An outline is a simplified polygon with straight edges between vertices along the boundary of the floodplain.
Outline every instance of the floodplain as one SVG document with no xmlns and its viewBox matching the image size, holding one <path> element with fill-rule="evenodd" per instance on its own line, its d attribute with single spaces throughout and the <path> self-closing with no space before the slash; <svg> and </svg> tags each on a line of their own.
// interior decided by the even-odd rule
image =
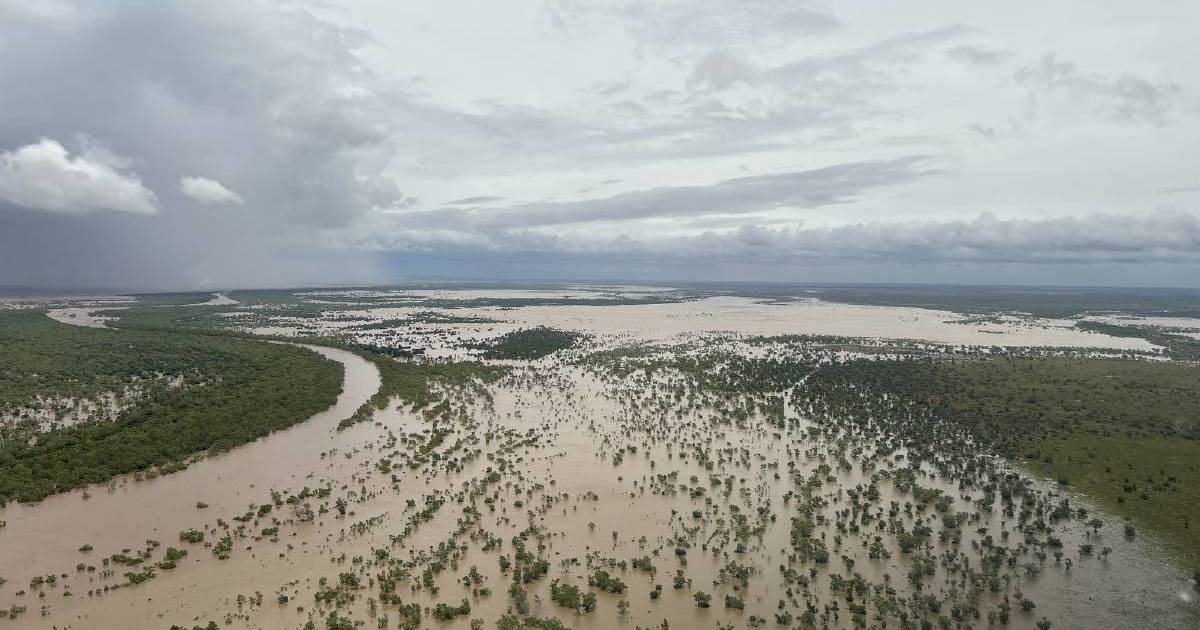
<svg viewBox="0 0 1200 630">
<path fill-rule="evenodd" d="M 116 304 L 54 304 L 49 314 L 83 334 L 180 335 L 190 344 L 267 344 L 340 364 L 343 381 L 332 407 L 240 443 L 26 502 L 11 496 L 0 510 L 0 626 L 43 628 L 671 628 L 1053 628 L 1196 627 L 1200 620 L 1191 519 L 1200 487 L 1195 471 L 1197 369 L 1154 330 L 1142 335 L 1106 334 L 1067 314 L 977 313 L 885 304 L 845 304 L 798 294 L 788 299 L 629 287 L 452 287 L 254 292 L 150 298 Z M 1200 329 L 1200 319 L 1172 318 L 1172 329 Z M 0 458 L 24 456 L 23 446 L 5 446 Z M 1128 390 L 1117 396 L 1098 388 L 1115 383 Z"/>
</svg>

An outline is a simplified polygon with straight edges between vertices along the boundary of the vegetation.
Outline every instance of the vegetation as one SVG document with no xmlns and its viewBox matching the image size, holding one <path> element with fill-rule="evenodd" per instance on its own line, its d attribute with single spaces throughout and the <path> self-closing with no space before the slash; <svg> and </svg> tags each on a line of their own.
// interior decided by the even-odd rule
<svg viewBox="0 0 1200 630">
<path fill-rule="evenodd" d="M 415 323 L 430 324 L 481 324 L 498 323 L 498 320 L 484 317 L 459 315 L 451 313 L 435 311 L 421 311 L 402 318 L 394 318 L 350 326 L 347 330 L 360 331 L 385 330 L 410 325 Z"/>
<path fill-rule="evenodd" d="M 624 593 L 626 589 L 625 583 L 620 579 L 611 575 L 608 571 L 601 569 L 597 569 L 589 578 L 588 582 L 590 586 L 594 587 L 606 592 L 616 594 Z"/>
<path fill-rule="evenodd" d="M 994 359 L 988 360 L 858 361 L 822 367 L 810 381 L 814 395 L 852 407 L 856 389 L 865 388 L 903 398 L 927 413 L 963 429 L 1003 455 L 1024 461 L 1037 471 L 1099 499 L 1116 512 L 1167 536 L 1175 549 L 1195 563 L 1200 557 L 1200 490 L 1200 417 L 1194 411 L 1200 393 L 1200 366 L 1176 363 L 1083 359 Z"/>
<path fill-rule="evenodd" d="M 355 350 L 360 355 L 374 363 L 380 372 L 381 384 L 379 390 L 349 418 L 339 423 L 339 430 L 372 418 L 375 410 L 383 409 L 392 398 L 397 398 L 414 410 L 436 409 L 436 404 L 443 399 L 440 391 L 449 388 L 461 389 L 493 383 L 508 373 L 507 367 L 491 366 L 475 361 L 441 361 L 420 359 L 412 360 L 396 360 L 390 357 L 366 350 Z"/>
<path fill-rule="evenodd" d="M 1119 312 L 1142 315 L 1167 315 L 1185 317 L 1200 317 L 1200 292 L 1189 289 L 1123 287 L 1050 287 L 919 285 L 797 285 L 738 288 L 737 294 L 770 299 L 791 299 L 798 295 L 840 303 L 917 307 L 968 313 L 1023 312 L 1042 317 L 1069 317 L 1090 312 Z"/>
<path fill-rule="evenodd" d="M 371 399 L 379 407 L 394 396 L 416 409 L 423 409 L 439 401 L 436 387 L 463 387 L 477 382 L 493 383 L 509 371 L 503 367 L 491 366 L 475 361 L 446 361 L 424 360 L 408 362 L 362 353 L 380 369 L 381 385 L 379 392 Z"/>
<path fill-rule="evenodd" d="M 142 396 L 111 421 L 82 423 L 40 433 L 28 422 L 5 425 L 0 446 L 0 500 L 36 501 L 57 492 L 107 480 L 116 475 L 157 467 L 168 472 L 192 455 L 229 449 L 300 421 L 332 405 L 341 387 L 341 366 L 302 348 L 203 335 L 84 328 L 57 324 L 38 311 L 0 312 L 0 408 L 13 409 L 34 404 L 39 397 L 83 399 L 142 383 Z"/>
<path fill-rule="evenodd" d="M 514 331 L 506 334 L 493 341 L 477 346 L 484 350 L 483 357 L 491 359 L 536 360 L 562 350 L 571 348 L 583 337 L 580 333 L 558 330 L 546 326 Z"/>
<path fill-rule="evenodd" d="M 1143 338 L 1158 346 L 1165 348 L 1167 356 L 1175 360 L 1194 362 L 1200 361 L 1200 340 L 1149 327 L 1139 327 L 1119 325 L 1088 321 L 1081 321 L 1076 323 L 1076 327 L 1080 329 L 1104 334 L 1117 337 Z"/>
<path fill-rule="evenodd" d="M 1144 557 L 1140 538 L 1169 527 L 1134 513 L 1136 502 L 1161 514 L 1193 504 L 1194 478 L 1181 473 L 1197 456 L 1177 449 L 1198 441 L 1187 401 L 1194 398 L 1196 368 L 1183 364 L 1089 359 L 1086 350 L 947 347 L 916 341 L 805 336 L 774 338 L 713 334 L 684 337 L 502 368 L 477 361 L 435 361 L 401 353 L 415 338 L 403 330 L 346 326 L 375 320 L 353 310 L 412 299 L 372 290 L 362 300 L 334 293 L 256 292 L 233 296 L 256 306 L 245 319 L 325 336 L 315 341 L 351 350 L 378 366 L 384 387 L 347 422 L 374 417 L 375 410 L 401 401 L 407 412 L 328 438 L 319 454 L 309 449 L 308 473 L 280 485 L 241 481 L 233 503 L 218 490 L 180 499 L 196 521 L 179 525 L 177 548 L 151 540 L 128 549 L 80 547 L 75 569 L 38 566 L 39 574 L 10 573 L 15 616 L 52 602 L 135 587 L 131 601 L 161 602 L 158 577 L 206 565 L 209 576 L 234 556 L 303 570 L 231 593 L 222 613 L 227 624 L 272 617 L 267 602 L 305 629 L 461 627 L 562 630 L 568 626 L 546 614 L 556 610 L 583 626 L 665 628 L 691 616 L 721 628 L 915 627 L 922 628 L 1093 626 L 1139 623 L 1181 628 L 1177 574 L 1163 559 Z M 168 327 L 150 333 L 255 345 L 218 326 L 236 306 L 197 317 L 169 300 L 132 318 L 158 318 Z M 1112 491 L 1112 510 L 1095 510 L 1063 490 Z M 452 330 L 432 330 L 429 347 L 465 350 L 472 346 Z M 197 371 L 173 389 L 189 391 L 210 385 L 212 371 Z M 1144 589 L 1104 590 L 1138 576 Z M 1061 481 L 1060 485 L 1027 477 L 1030 467 Z M 337 567 L 328 579 L 310 574 L 313 566 Z M 61 536 L 68 551 L 88 540 Z M 1029 463 L 1017 468 L 996 454 Z"/>
<path fill-rule="evenodd" d="M 585 593 L 575 585 L 554 580 L 551 584 L 551 599 L 561 607 L 572 609 L 578 612 L 590 612 L 595 610 L 597 601 L 594 593 Z"/>
</svg>

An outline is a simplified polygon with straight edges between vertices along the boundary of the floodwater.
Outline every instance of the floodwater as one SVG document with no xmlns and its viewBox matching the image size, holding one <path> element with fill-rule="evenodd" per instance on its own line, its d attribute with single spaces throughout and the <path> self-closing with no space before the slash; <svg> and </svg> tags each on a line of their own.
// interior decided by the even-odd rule
<svg viewBox="0 0 1200 630">
<path fill-rule="evenodd" d="M 0 588 L 0 603 L 8 599 L 32 576 L 63 572 L 81 562 L 97 562 L 99 556 L 142 547 L 148 538 L 177 546 L 179 531 L 198 526 L 215 515 L 227 517 L 243 512 L 250 503 L 262 503 L 272 489 L 316 484 L 310 475 L 322 464 L 321 452 L 336 446 L 334 429 L 340 420 L 349 416 L 378 389 L 379 379 L 376 367 L 352 353 L 336 349 L 309 346 L 313 350 L 344 365 L 345 375 L 343 390 L 334 406 L 295 426 L 224 453 L 193 463 L 186 470 L 142 482 L 127 476 L 112 483 L 60 494 L 33 505 L 13 504 L 0 509 L 0 520 L 8 522 L 0 533 L 0 574 L 10 582 Z M 46 603 L 55 609 L 89 608 L 93 600 L 72 597 Z M 84 625 L 75 627 L 161 627 L 161 623 L 139 626 L 115 622 L 111 625 Z M 46 618 L 48 625 L 62 625 L 65 620 L 57 614 Z M 77 548 L 89 543 L 97 550 L 92 554 L 81 554 Z M 201 501 L 209 505 L 201 511 L 195 505 Z M 86 591 L 85 585 L 72 586 L 74 591 Z"/>
<path fill-rule="evenodd" d="M 97 311 L 117 310 L 125 307 L 116 306 L 99 308 L 95 307 L 74 307 L 50 309 L 46 314 L 53 320 L 66 324 L 92 328 L 107 328 L 107 321 L 112 318 L 94 315 Z"/>
<path fill-rule="evenodd" d="M 412 571 L 395 591 L 404 601 L 429 606 L 468 599 L 472 612 L 449 623 L 424 617 L 421 626 L 466 628 L 473 617 L 493 621 L 510 608 L 511 571 L 501 571 L 499 556 L 514 557 L 512 539 L 527 532 L 526 548 L 549 561 L 548 574 L 526 585 L 531 615 L 556 617 L 571 627 L 602 629 L 672 625 L 749 627 L 752 614 L 773 627 L 780 610 L 797 615 L 810 604 L 828 628 L 854 627 L 848 600 L 834 585 L 857 574 L 865 584 L 892 587 L 901 599 L 919 592 L 950 601 L 960 600 L 985 548 L 1018 546 L 1022 535 L 1000 510 L 986 511 L 961 526 L 958 543 L 938 539 L 944 520 L 956 511 L 973 512 L 982 490 L 923 466 L 916 482 L 954 499 L 951 511 L 901 507 L 914 500 L 886 479 L 908 464 L 905 450 L 877 454 L 869 437 L 814 423 L 803 409 L 787 408 L 788 428 L 769 424 L 757 413 L 735 420 L 712 406 L 729 404 L 671 380 L 605 380 L 550 358 L 520 369 L 481 395 L 477 392 L 445 391 L 458 413 L 437 421 L 392 406 L 369 421 L 339 432 L 334 427 L 378 389 L 375 367 L 348 352 L 313 347 L 346 367 L 343 391 L 334 407 L 305 422 L 170 475 L 144 481 L 129 479 L 49 498 L 41 503 L 0 508 L 0 577 L 0 607 L 27 606 L 12 627 L 157 629 L 215 621 L 223 628 L 323 627 L 327 610 L 314 602 L 323 576 L 336 586 L 342 573 L 360 576 L 361 584 L 339 614 L 355 619 L 391 617 L 388 627 L 398 627 L 396 608 L 378 602 L 373 579 L 399 558 Z M 1037 563 L 1026 551 L 1007 569 L 1004 589 L 980 594 L 975 602 L 984 617 L 966 621 L 981 628 L 1006 594 L 1013 600 L 1011 627 L 1026 628 L 1044 616 L 1058 628 L 1197 627 L 1200 614 L 1185 574 L 1163 557 L 1152 539 L 1122 537 L 1119 519 L 1102 515 L 1107 525 L 1097 534 L 1073 520 L 1051 525 L 1074 567 L 1050 558 L 1034 571 L 1022 565 Z M 820 329 L 836 317 L 819 306 L 791 328 L 758 305 L 719 300 L 707 318 L 693 305 L 656 305 L 656 317 L 642 307 L 529 308 L 485 314 L 562 327 L 564 321 L 611 335 L 663 339 L 688 331 L 746 325 L 745 335 Z M 128 568 L 110 564 L 114 574 L 105 577 L 99 558 L 146 547 L 147 538 L 188 550 L 189 556 L 148 582 L 113 590 Z M 599 593 L 597 610 L 579 615 L 550 601 L 552 579 L 588 588 L 587 575 L 603 567 L 627 585 L 624 594 Z M 918 592 L 907 579 L 913 557 L 896 548 L 893 526 L 910 530 L 921 523 L 935 532 L 924 555 L 938 566 Z M 852 335 L 858 318 L 872 318 L 883 327 L 871 337 L 907 330 L 949 335 L 929 315 L 854 310 L 835 334 Z M 791 526 L 803 495 L 813 502 L 815 534 L 830 553 L 828 565 L 795 561 Z M 230 519 L 271 501 L 271 490 L 294 496 L 302 487 L 331 489 L 330 497 L 310 502 L 330 508 L 309 520 L 287 503 L 248 520 L 242 537 Z M 234 531 L 229 559 L 217 559 L 206 546 L 179 542 L 180 530 L 204 530 L 207 543 Z M 415 457 L 435 428 L 448 432 L 427 458 Z M 430 575 L 437 594 L 420 578 L 439 552 L 446 568 Z M 1076 552 L 1080 544 L 1113 548 L 1108 559 Z M 426 521 L 413 520 L 430 499 L 446 500 Z M 867 504 L 848 494 L 873 485 L 881 494 Z M 726 571 L 730 564 L 751 569 L 745 587 Z M 654 573 L 617 565 L 645 555 Z M 878 534 L 888 557 L 872 558 L 867 546 Z M 32 576 L 59 575 L 54 586 L 29 587 Z M 1016 607 L 1016 589 L 1038 606 L 1028 614 Z M 483 583 L 472 588 L 460 581 L 474 565 Z M 1027 340 L 1071 332 L 1008 332 Z M 694 593 L 712 594 L 712 608 L 696 607 Z M 725 607 L 725 596 L 741 597 L 745 610 Z M 676 590 L 672 577 L 681 568 L 689 582 Z M 348 501 L 346 516 L 331 509 L 336 498 Z M 1041 485 L 1036 491 L 1052 500 L 1057 488 Z M 500 540 L 499 549 L 482 549 L 489 538 Z M 99 567 L 97 572 L 75 570 L 77 563 Z M 798 571 L 785 579 L 783 565 Z"/>
<path fill-rule="evenodd" d="M 1124 350 L 1154 350 L 1154 346 L 1142 339 L 1113 337 L 1074 329 L 1071 322 L 1063 320 L 1036 320 L 1030 323 L 1004 322 L 961 323 L 964 318 L 956 313 L 918 308 L 840 304 L 815 300 L 776 304 L 738 297 L 716 297 L 702 300 L 647 305 L 553 306 L 528 307 L 517 310 L 488 310 L 486 314 L 495 318 L 521 322 L 526 325 L 541 325 L 604 333 L 628 333 L 654 340 L 667 339 L 682 333 L 708 331 L 755 335 L 778 335 L 797 334 L 918 340 L 947 344 L 1041 347 L 1091 347 Z"/>
<path fill-rule="evenodd" d="M 629 305 L 564 305 L 511 308 L 494 307 L 435 309 L 424 306 L 393 306 L 331 313 L 330 320 L 276 318 L 274 322 L 251 329 L 257 334 L 276 335 L 339 333 L 364 322 L 337 317 L 370 318 L 375 321 L 405 318 L 434 309 L 450 316 L 492 320 L 486 323 L 414 323 L 403 327 L 354 333 L 364 340 L 384 341 L 425 348 L 430 356 L 454 356 L 453 348 L 463 341 L 479 342 L 522 328 L 545 326 L 588 333 L 600 337 L 604 343 L 667 342 L 702 334 L 722 334 L 740 336 L 823 335 L 870 339 L 896 339 L 955 346 L 1027 348 L 1091 348 L 1103 353 L 1141 352 L 1154 354 L 1161 349 L 1144 339 L 1113 336 L 1080 330 L 1069 320 L 1008 318 L 1002 321 L 976 321 L 956 313 L 918 308 L 840 304 L 814 300 L 772 304 L 742 297 L 718 297 L 692 301 Z M 461 299 L 467 292 L 445 291 Z"/>
<path fill-rule="evenodd" d="M 239 302 L 222 293 L 218 292 L 213 294 L 213 296 L 209 301 L 194 304 L 194 306 L 226 306 L 239 304 Z"/>
</svg>

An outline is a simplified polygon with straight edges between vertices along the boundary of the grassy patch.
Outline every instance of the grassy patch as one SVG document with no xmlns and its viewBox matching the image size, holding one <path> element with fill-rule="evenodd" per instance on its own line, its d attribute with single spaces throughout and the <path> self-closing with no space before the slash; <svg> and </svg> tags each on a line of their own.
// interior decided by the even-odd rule
<svg viewBox="0 0 1200 630">
<path fill-rule="evenodd" d="M 1175 552 L 1195 565 L 1200 563 L 1200 441 L 1151 437 L 1098 436 L 1087 433 L 1072 433 L 1044 441 L 1041 450 L 1054 455 L 1030 461 L 1030 467 L 1046 476 L 1067 481 L 1076 489 L 1097 499 L 1112 511 L 1162 535 Z M 1121 536 L 1121 523 L 1106 523 L 1106 533 Z"/>
</svg>

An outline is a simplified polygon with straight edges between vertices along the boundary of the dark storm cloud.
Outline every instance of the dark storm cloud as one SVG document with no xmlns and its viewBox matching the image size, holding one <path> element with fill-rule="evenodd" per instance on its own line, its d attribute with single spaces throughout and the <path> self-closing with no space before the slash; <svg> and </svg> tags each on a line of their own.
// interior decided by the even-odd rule
<svg viewBox="0 0 1200 630">
<path fill-rule="evenodd" d="M 346 226 L 373 207 L 405 204 L 402 192 L 380 185 L 379 170 L 390 149 L 384 101 L 354 51 L 366 41 L 365 33 L 332 25 L 302 10 L 247 2 L 174 3 L 125 2 L 121 3 L 61 3 L 57 11 L 31 11 L 28 5 L 6 5 L 0 12 L 0 94 L 0 157 L 0 217 L 9 227 L 0 233 L 0 283 L 72 282 L 64 267 L 83 267 L 79 282 L 103 269 L 112 286 L 139 286 L 245 278 L 268 282 L 315 230 Z M 150 214 L 136 220 L 99 217 L 74 223 L 27 212 L 26 208 L 88 209 L 88 205 Z M 40 184 L 53 192 L 30 202 L 31 187 L 8 168 L 34 150 L 42 153 Z M 127 159 L 120 165 L 98 163 L 76 139 L 83 136 Z M 221 211 L 213 202 L 237 206 L 237 211 Z M 181 240 L 187 243 L 166 250 L 161 245 Z M 78 157 L 58 151 L 65 143 Z M 70 175 L 88 173 L 83 183 Z"/>
<path fill-rule="evenodd" d="M 29 20 L 23 25 L 9 24 L 0 45 L 4 58 L 22 60 L 0 66 L 0 85 L 22 87 L 6 92 L 0 147 L 20 146 L 41 137 L 62 141 L 82 132 L 111 146 L 115 151 L 132 156 L 151 189 L 163 196 L 182 175 L 199 171 L 239 192 L 260 211 L 290 223 L 341 226 L 361 210 L 353 177 L 358 155 L 382 148 L 387 139 L 380 97 L 370 91 L 371 78 L 352 52 L 366 40 L 363 33 L 334 26 L 300 10 L 263 8 L 255 3 L 204 4 L 131 2 L 102 7 L 85 4 L 72 19 Z"/>
</svg>

